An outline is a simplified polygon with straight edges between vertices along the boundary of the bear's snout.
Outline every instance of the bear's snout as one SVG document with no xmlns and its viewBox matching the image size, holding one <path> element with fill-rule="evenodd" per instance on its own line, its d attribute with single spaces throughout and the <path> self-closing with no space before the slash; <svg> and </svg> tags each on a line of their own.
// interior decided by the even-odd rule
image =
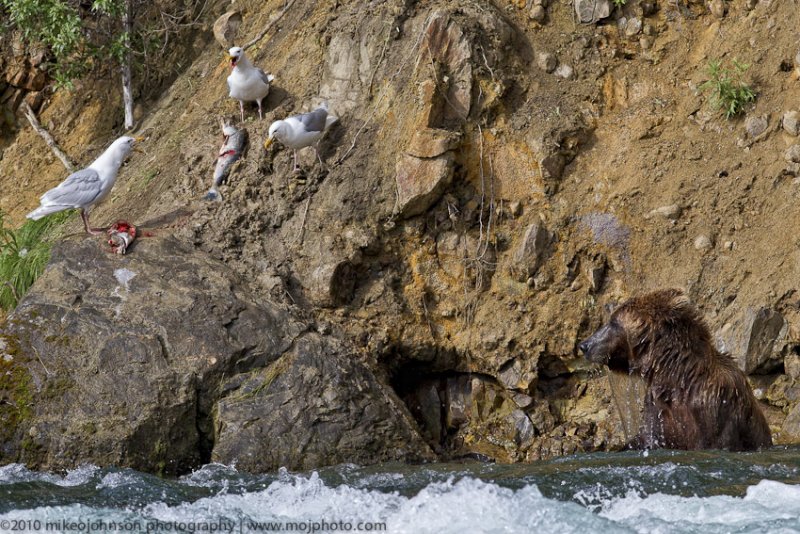
<svg viewBox="0 0 800 534">
<path fill-rule="evenodd" d="M 597 361 L 597 357 L 596 350 L 599 338 L 598 334 L 602 332 L 598 331 L 593 334 L 589 337 L 579 343 L 578 348 L 583 354 L 585 359 L 597 363 L 602 363 Z"/>
<path fill-rule="evenodd" d="M 602 327 L 587 338 L 578 344 L 578 348 L 583 354 L 586 360 L 594 363 L 607 364 L 611 355 L 616 352 L 617 347 L 615 346 L 620 336 L 615 336 L 613 327 L 607 324 Z"/>
</svg>

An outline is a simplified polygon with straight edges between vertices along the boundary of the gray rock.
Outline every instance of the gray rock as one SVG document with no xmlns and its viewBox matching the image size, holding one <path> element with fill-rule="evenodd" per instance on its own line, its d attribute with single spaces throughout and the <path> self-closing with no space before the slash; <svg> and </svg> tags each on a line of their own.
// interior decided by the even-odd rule
<svg viewBox="0 0 800 534">
<path fill-rule="evenodd" d="M 790 163 L 800 163 L 800 144 L 795 144 L 787 149 L 784 156 L 786 161 Z"/>
<path fill-rule="evenodd" d="M 795 353 L 791 353 L 786 355 L 784 359 L 784 368 L 786 375 L 790 376 L 794 380 L 800 380 L 800 355 Z"/>
<path fill-rule="evenodd" d="M 405 409 L 339 341 L 313 333 L 285 309 L 267 301 L 254 299 L 227 266 L 175 238 L 139 239 L 125 256 L 112 255 L 93 238 L 59 242 L 46 269 L 12 315 L 0 334 L 4 347 L 0 367 L 0 437 L 0 463 L 19 462 L 40 469 L 70 469 L 82 463 L 128 467 L 150 472 L 181 473 L 217 458 L 238 462 L 235 451 L 247 451 L 240 465 L 279 467 L 259 458 L 261 442 L 241 443 L 253 437 L 242 429 L 238 436 L 229 432 L 236 421 L 228 411 L 220 413 L 218 404 L 261 376 L 264 396 L 249 400 L 264 417 L 294 422 L 269 444 L 268 458 L 288 458 L 297 466 L 327 465 L 345 459 L 336 449 L 363 448 L 362 460 L 430 454 L 403 415 Z M 275 405 L 255 403 L 282 395 L 302 398 Z M 346 429 L 339 424 L 323 425 L 330 413 L 347 419 Z M 293 412 L 302 405 L 302 418 Z M 387 437 L 384 450 L 379 441 Z"/>
<path fill-rule="evenodd" d="M 497 375 L 498 380 L 505 388 L 525 392 L 527 392 L 538 376 L 535 367 L 531 368 L 530 362 L 522 361 L 522 358 L 513 358 L 502 366 Z"/>
<path fill-rule="evenodd" d="M 747 308 L 738 319 L 725 325 L 718 334 L 720 348 L 730 353 L 736 360 L 740 368 L 747 374 L 763 374 L 772 372 L 781 366 L 783 362 L 782 350 L 788 329 L 788 325 L 782 315 L 778 312 L 769 308 Z"/>
<path fill-rule="evenodd" d="M 791 409 L 783 423 L 777 441 L 778 444 L 795 444 L 800 442 L 800 402 Z"/>
<path fill-rule="evenodd" d="M 655 1 L 650 0 L 642 1 L 640 5 L 643 17 L 648 17 L 655 14 L 657 11 L 657 5 Z"/>
<path fill-rule="evenodd" d="M 794 59 L 794 63 L 796 72 L 800 75 L 800 51 L 799 49 Z"/>
<path fill-rule="evenodd" d="M 330 307 L 346 304 L 351 299 L 355 283 L 355 271 L 352 264 L 347 260 L 323 264 L 315 268 L 310 277 L 308 291 L 312 301 L 319 306 Z"/>
<path fill-rule="evenodd" d="M 396 180 L 398 195 L 398 212 L 405 217 L 409 217 L 423 213 L 439 199 L 452 180 L 454 159 L 452 153 L 448 152 L 440 157 L 429 159 L 420 158 L 406 154 L 399 158 L 396 168 Z"/>
<path fill-rule="evenodd" d="M 800 135 L 800 112 L 792 110 L 785 113 L 782 118 L 782 126 L 785 131 L 792 136 L 796 136 Z"/>
<path fill-rule="evenodd" d="M 218 43 L 225 49 L 235 46 L 236 37 L 240 26 L 242 22 L 242 15 L 237 11 L 229 11 L 218 18 L 213 25 L 213 34 Z"/>
<path fill-rule="evenodd" d="M 560 152 L 555 152 L 543 158 L 539 162 L 543 180 L 545 184 L 548 193 L 554 193 L 560 182 L 567 164 L 565 156 Z"/>
<path fill-rule="evenodd" d="M 612 8 L 610 0 L 573 0 L 573 3 L 576 15 L 581 23 L 594 23 L 606 18 L 610 15 Z"/>
<path fill-rule="evenodd" d="M 627 22 L 625 29 L 625 35 L 630 38 L 640 33 L 642 29 L 642 20 L 636 17 L 631 17 Z"/>
<path fill-rule="evenodd" d="M 571 66 L 567 64 L 562 63 L 558 65 L 555 71 L 555 75 L 567 80 L 571 80 L 575 78 L 574 70 Z"/>
<path fill-rule="evenodd" d="M 514 254 L 515 270 L 519 271 L 519 279 L 523 281 L 530 277 L 534 276 L 546 254 L 552 238 L 549 232 L 542 223 L 537 224 L 531 224 L 528 228 L 522 241 Z"/>
<path fill-rule="evenodd" d="M 593 293 L 597 293 L 602 287 L 606 277 L 607 269 L 607 265 L 604 259 L 601 262 L 590 265 L 587 271 L 587 276 L 589 284 L 589 287 Z"/>
<path fill-rule="evenodd" d="M 521 408 L 527 408 L 533 404 L 534 399 L 528 395 L 520 393 L 513 393 L 512 398 L 517 405 Z"/>
<path fill-rule="evenodd" d="M 460 144 L 462 136 L 460 132 L 454 132 L 446 130 L 430 128 L 416 131 L 406 151 L 410 155 L 419 158 L 434 158 L 443 155 L 448 151 L 456 149 Z"/>
<path fill-rule="evenodd" d="M 745 121 L 745 128 L 747 132 L 750 137 L 754 138 L 759 136 L 767 130 L 768 126 L 768 121 L 767 117 L 763 116 L 748 116 Z"/>
<path fill-rule="evenodd" d="M 473 45 L 469 37 L 469 33 L 465 31 L 453 16 L 445 10 L 437 10 L 431 16 L 421 48 L 420 60 L 426 64 L 430 62 L 446 66 L 449 75 L 446 89 L 445 100 L 448 104 L 443 107 L 443 121 L 460 120 L 465 120 L 470 112 L 472 100 L 473 75 L 472 52 Z"/>
<path fill-rule="evenodd" d="M 544 6 L 534 4 L 529 13 L 529 18 L 539 23 L 543 23 L 546 18 L 546 11 Z"/>
<path fill-rule="evenodd" d="M 513 425 L 514 429 L 514 440 L 518 447 L 524 450 L 532 444 L 536 434 L 534 426 L 530 419 L 522 410 L 514 410 L 509 416 L 510 421 Z"/>
<path fill-rule="evenodd" d="M 725 16 L 727 9 L 724 0 L 711 0 L 709 4 L 709 10 L 714 16 L 718 18 L 722 18 Z"/>
<path fill-rule="evenodd" d="M 460 376 L 448 378 L 446 384 L 446 424 L 449 429 L 457 429 L 469 421 L 472 401 L 472 389 L 470 377 L 467 375 L 458 375 Z"/>
<path fill-rule="evenodd" d="M 668 205 L 662 206 L 653 210 L 646 215 L 645 218 L 649 219 L 657 216 L 666 218 L 672 220 L 677 220 L 680 216 L 682 212 L 682 208 L 677 204 Z"/>
<path fill-rule="evenodd" d="M 694 243 L 694 247 L 698 250 L 707 250 L 713 247 L 713 245 L 709 237 L 704 235 L 700 235 L 696 237 Z"/>
<path fill-rule="evenodd" d="M 558 60 L 555 55 L 548 52 L 539 52 L 536 57 L 537 66 L 546 72 L 551 73 L 555 70 L 558 65 Z"/>
<path fill-rule="evenodd" d="M 291 348 L 268 367 L 254 370 L 245 377 L 234 377 L 223 385 L 224 397 L 217 402 L 213 411 L 216 440 L 211 461 L 237 465 L 239 469 L 251 472 L 271 471 L 283 466 L 293 469 L 307 470 L 323 465 L 346 462 L 367 463 L 377 460 L 431 459 L 433 455 L 413 429 L 413 423 L 397 399 L 372 374 L 345 345 L 311 332 L 296 339 Z M 438 398 L 434 389 L 435 402 L 430 406 L 439 411 Z"/>
</svg>

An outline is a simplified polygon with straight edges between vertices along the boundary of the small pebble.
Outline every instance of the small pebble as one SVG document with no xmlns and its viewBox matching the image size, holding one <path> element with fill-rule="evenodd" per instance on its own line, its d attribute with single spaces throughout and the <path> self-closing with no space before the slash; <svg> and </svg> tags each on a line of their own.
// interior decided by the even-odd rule
<svg viewBox="0 0 800 534">
<path fill-rule="evenodd" d="M 541 52 L 537 54 L 536 60 L 538 67 L 546 72 L 551 73 L 555 70 L 558 65 L 558 60 L 553 54 L 546 52 Z"/>
<path fill-rule="evenodd" d="M 694 247 L 698 250 L 706 250 L 712 247 L 711 240 L 707 236 L 703 235 L 698 235 L 694 242 Z"/>
</svg>

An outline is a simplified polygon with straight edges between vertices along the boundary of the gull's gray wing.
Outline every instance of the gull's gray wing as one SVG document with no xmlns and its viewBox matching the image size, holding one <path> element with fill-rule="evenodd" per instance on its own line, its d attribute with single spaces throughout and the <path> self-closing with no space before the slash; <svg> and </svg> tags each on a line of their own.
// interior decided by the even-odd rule
<svg viewBox="0 0 800 534">
<path fill-rule="evenodd" d="M 99 175 L 95 170 L 87 168 L 77 171 L 69 176 L 67 179 L 56 187 L 46 192 L 41 198 L 41 204 L 54 204 L 76 206 L 86 206 L 95 200 L 100 193 L 102 188 L 102 182 Z"/>
<path fill-rule="evenodd" d="M 261 69 L 260 68 L 256 68 L 259 74 L 261 79 L 265 84 L 269 85 L 273 78 L 272 76 L 266 73 Z"/>
<path fill-rule="evenodd" d="M 303 125 L 307 132 L 320 132 L 325 130 L 326 120 L 328 113 L 325 108 L 320 107 L 311 112 L 299 115 L 297 118 Z"/>
</svg>

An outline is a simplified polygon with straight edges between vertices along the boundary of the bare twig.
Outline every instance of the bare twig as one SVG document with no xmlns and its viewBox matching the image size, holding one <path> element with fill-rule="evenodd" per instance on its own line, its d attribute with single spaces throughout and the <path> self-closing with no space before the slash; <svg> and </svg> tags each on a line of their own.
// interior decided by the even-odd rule
<svg viewBox="0 0 800 534">
<path fill-rule="evenodd" d="M 375 76 L 385 56 L 385 53 L 392 34 L 391 27 L 389 28 L 386 39 L 385 39 L 381 53 L 375 67 L 372 72 L 368 86 L 367 93 L 371 98 L 373 84 Z"/>
<path fill-rule="evenodd" d="M 436 341 L 436 333 L 433 325 L 430 319 L 425 297 L 424 293 L 422 297 L 422 302 L 424 313 L 428 327 L 429 327 L 432 338 Z"/>
<path fill-rule="evenodd" d="M 26 117 L 35 131 L 40 135 L 53 152 L 61 161 L 67 170 L 71 173 L 75 172 L 75 168 L 65 153 L 60 149 L 51 135 L 40 124 L 33 111 L 27 102 L 23 102 L 22 106 Z"/>
<path fill-rule="evenodd" d="M 310 194 L 307 199 L 302 217 L 301 224 L 300 228 L 297 235 L 292 243 L 298 243 L 302 244 L 302 241 L 304 233 L 304 229 L 306 221 L 306 218 L 310 203 L 311 199 Z"/>
<path fill-rule="evenodd" d="M 38 360 L 42 366 L 48 376 L 51 376 L 52 374 L 48 368 L 45 365 L 42 360 L 38 351 L 35 347 L 32 347 L 34 352 L 35 353 Z"/>
<path fill-rule="evenodd" d="M 494 72 L 489 65 L 488 61 L 486 57 L 485 52 L 482 46 L 480 48 L 482 57 L 484 61 L 485 65 L 489 72 L 491 76 L 493 82 L 496 82 L 496 78 Z"/>
<path fill-rule="evenodd" d="M 340 165 L 349 155 L 354 149 L 358 138 L 362 132 L 373 118 L 375 114 L 374 112 L 362 125 L 356 133 L 354 137 L 351 145 L 347 151 L 336 161 L 336 165 Z"/>
<path fill-rule="evenodd" d="M 284 8 L 275 20 L 270 23 L 253 39 L 244 45 L 242 48 L 246 50 L 254 45 L 264 37 L 272 28 L 285 14 L 289 9 L 294 4 L 296 0 L 292 0 L 286 4 Z"/>
<path fill-rule="evenodd" d="M 131 0 L 126 0 L 123 16 L 123 29 L 126 37 L 124 43 L 125 51 L 122 63 L 122 88 L 124 107 L 124 125 L 126 130 L 131 130 L 134 126 L 131 65 L 132 61 L 130 50 L 130 37 L 132 29 L 131 12 Z"/>
</svg>

